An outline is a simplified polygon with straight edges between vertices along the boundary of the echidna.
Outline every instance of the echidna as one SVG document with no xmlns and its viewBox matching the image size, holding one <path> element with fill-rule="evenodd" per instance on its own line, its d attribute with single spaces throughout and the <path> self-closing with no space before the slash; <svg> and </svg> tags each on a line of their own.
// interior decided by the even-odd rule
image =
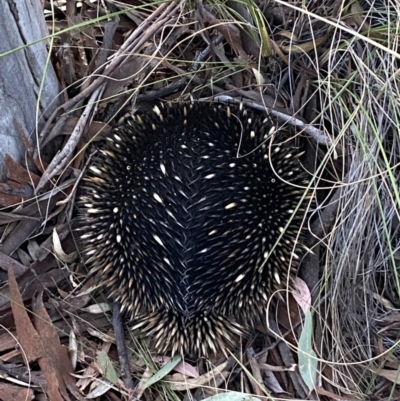
<svg viewBox="0 0 400 401">
<path fill-rule="evenodd" d="M 299 154 L 279 131 L 275 136 L 272 121 L 244 108 L 211 103 L 158 104 L 150 111 L 139 113 L 118 128 L 99 150 L 97 158 L 87 171 L 85 193 L 83 197 L 85 233 L 82 237 L 88 264 L 106 288 L 109 296 L 119 302 L 133 328 L 155 338 L 155 350 L 207 355 L 232 343 L 235 335 L 243 333 L 264 313 L 271 294 L 284 285 L 298 264 L 302 224 L 305 212 L 304 188 L 306 175 L 299 162 Z"/>
</svg>

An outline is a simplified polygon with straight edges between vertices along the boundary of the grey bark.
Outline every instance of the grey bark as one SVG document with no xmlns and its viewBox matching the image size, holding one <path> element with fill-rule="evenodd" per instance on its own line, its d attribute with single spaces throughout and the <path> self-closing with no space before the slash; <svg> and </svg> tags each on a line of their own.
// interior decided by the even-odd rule
<svg viewBox="0 0 400 401">
<path fill-rule="evenodd" d="M 59 84 L 51 63 L 46 66 L 48 54 L 46 47 L 49 41 L 41 41 L 35 44 L 30 44 L 48 35 L 40 0 L 0 0 L 0 181 L 5 178 L 4 156 L 8 154 L 18 162 L 23 160 L 25 149 L 21 135 L 25 135 L 35 147 L 37 134 L 43 126 L 46 119 L 58 104 Z M 40 86 L 44 76 L 43 88 L 39 98 Z M 29 45 L 22 49 L 11 51 L 25 45 Z M 39 101 L 38 113 L 36 107 Z"/>
</svg>

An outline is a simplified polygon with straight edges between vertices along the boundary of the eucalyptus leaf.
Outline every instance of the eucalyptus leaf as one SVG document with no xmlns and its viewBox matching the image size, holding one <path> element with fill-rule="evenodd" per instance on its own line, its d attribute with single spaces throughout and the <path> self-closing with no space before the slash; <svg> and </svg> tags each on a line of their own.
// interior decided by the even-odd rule
<svg viewBox="0 0 400 401">
<path fill-rule="evenodd" d="M 149 387 L 165 377 L 168 374 L 176 367 L 178 363 L 180 363 L 182 359 L 180 355 L 176 355 L 168 361 L 164 366 L 147 381 L 143 384 L 142 389 L 145 389 Z"/>
<path fill-rule="evenodd" d="M 115 384 L 118 382 L 118 376 L 113 364 L 108 355 L 105 351 L 101 351 L 97 352 L 97 361 L 103 372 L 105 377 L 110 383 Z"/>
<path fill-rule="evenodd" d="M 309 310 L 305 315 L 305 319 L 303 329 L 299 339 L 298 348 L 298 355 L 300 375 L 311 392 L 315 389 L 317 376 L 317 363 L 318 363 L 316 355 L 312 348 L 312 342 L 313 328 L 312 315 Z"/>
<path fill-rule="evenodd" d="M 202 401 L 261 401 L 260 399 L 241 392 L 227 392 L 225 393 L 220 393 L 205 399 Z"/>
</svg>

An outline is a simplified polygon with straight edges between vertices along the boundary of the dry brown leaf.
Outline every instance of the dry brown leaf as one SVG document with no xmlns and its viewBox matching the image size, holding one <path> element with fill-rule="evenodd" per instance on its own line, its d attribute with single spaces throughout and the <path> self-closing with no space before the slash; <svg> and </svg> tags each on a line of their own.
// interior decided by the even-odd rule
<svg viewBox="0 0 400 401">
<path fill-rule="evenodd" d="M 386 316 L 382 316 L 381 320 L 385 323 L 399 323 L 400 321 L 400 313 L 397 312 L 393 312 Z"/>
<path fill-rule="evenodd" d="M 29 156 L 31 156 L 33 151 L 33 149 L 32 145 L 29 141 L 28 137 L 25 133 L 25 131 L 24 129 L 16 119 L 14 119 L 14 124 L 17 126 L 19 134 L 20 139 L 26 150 Z"/>
<path fill-rule="evenodd" d="M 148 59 L 140 57 L 135 57 L 131 62 L 123 64 L 119 68 L 114 71 L 112 75 L 112 79 L 107 82 L 107 86 L 103 95 L 104 98 L 112 98 L 122 92 L 127 85 L 131 84 L 132 80 L 132 77 L 136 77 L 139 73 L 143 71 L 148 63 Z"/>
<path fill-rule="evenodd" d="M 101 140 L 105 139 L 108 135 L 111 130 L 111 126 L 105 123 L 98 121 L 92 121 L 86 126 L 82 135 L 82 141 L 87 142 Z M 78 118 L 75 116 L 70 116 L 66 121 L 62 127 L 60 131 L 59 135 L 69 136 L 75 127 L 78 122 Z"/>
<path fill-rule="evenodd" d="M 75 396 L 77 400 L 83 400 L 76 388 L 73 380 L 70 375 L 72 369 L 66 349 L 61 346 L 57 333 L 52 325 L 48 315 L 44 308 L 41 298 L 34 303 L 33 307 L 33 311 L 37 314 L 34 318 L 36 329 L 33 325 L 23 304 L 22 297 L 19 291 L 12 269 L 8 270 L 11 301 L 11 305 L 17 332 L 17 336 L 24 354 L 30 363 L 37 360 L 47 382 L 47 394 L 52 401 L 61 401 L 70 400 L 65 385 L 66 383 L 71 393 Z"/>
<path fill-rule="evenodd" d="M 83 132 L 82 138 L 85 142 L 89 142 L 91 140 L 97 141 L 99 140 L 103 140 L 107 137 L 108 137 L 112 129 L 111 126 L 105 123 L 98 121 L 92 121 L 85 129 L 84 134 Z"/>
<path fill-rule="evenodd" d="M 38 170 L 42 173 L 47 169 L 48 165 L 48 163 L 43 160 L 40 156 L 38 156 L 33 158 L 33 161 Z"/>
<path fill-rule="evenodd" d="M 0 183 L 0 206 L 5 207 L 7 207 L 15 205 L 21 202 L 22 201 L 22 197 L 17 195 L 11 194 L 10 195 L 11 189 L 8 185 L 4 183 Z"/>
<path fill-rule="evenodd" d="M 0 382 L 0 400 L 9 401 L 7 400 L 18 401 L 24 401 L 33 400 L 34 398 L 33 390 L 32 389 L 20 387 L 15 385 L 3 382 Z"/>
<path fill-rule="evenodd" d="M 369 369 L 373 372 L 379 376 L 383 377 L 392 382 L 398 385 L 399 383 L 400 385 L 400 371 L 399 369 L 395 370 L 383 369 Z"/>
<path fill-rule="evenodd" d="M 364 10 L 359 1 L 356 1 L 352 3 L 349 15 L 351 19 L 355 26 L 355 30 L 369 31 L 371 27 L 369 23 L 367 21 L 365 17 L 367 12 Z M 353 26 L 351 22 L 347 20 L 346 22 L 350 25 Z"/>
<path fill-rule="evenodd" d="M 17 222 L 21 220 L 41 220 L 38 218 L 32 217 L 13 212 L 7 213 L 9 212 L 0 212 L 0 224 L 2 225 L 10 223 Z"/>
<path fill-rule="evenodd" d="M 247 355 L 250 366 L 250 370 L 244 370 L 249 380 L 253 390 L 254 394 L 258 396 L 262 396 L 266 390 L 263 383 L 263 379 L 260 367 L 259 361 L 256 359 L 254 350 L 251 346 L 247 351 Z"/>
<path fill-rule="evenodd" d="M 24 354 L 29 362 L 38 360 L 43 354 L 42 340 L 39 334 L 35 329 L 24 306 L 22 298 L 12 269 L 8 269 L 8 279 L 10 294 L 12 313 L 13 313 L 17 334 L 17 336 Z"/>
<path fill-rule="evenodd" d="M 298 36 L 293 32 L 291 32 L 286 30 L 282 30 L 278 32 L 279 35 L 288 39 L 292 42 L 296 42 L 296 44 L 299 40 Z"/>
<path fill-rule="evenodd" d="M 303 280 L 296 276 L 295 281 L 295 287 L 297 291 L 293 293 L 293 296 L 296 301 L 303 311 L 304 315 L 305 314 L 310 310 L 311 306 L 311 293 L 307 285 Z"/>
<path fill-rule="evenodd" d="M 74 378 L 75 377 L 79 379 L 76 384 L 81 391 L 84 391 L 92 382 L 96 380 L 96 379 L 99 375 L 99 371 L 94 368 L 93 364 L 90 364 L 84 371 L 81 375 L 74 374 Z"/>
<path fill-rule="evenodd" d="M 233 25 L 222 22 L 210 12 L 203 7 L 201 11 L 202 16 L 207 23 L 212 26 L 223 35 L 225 39 L 229 44 L 242 61 L 248 61 L 249 57 L 243 48 L 239 29 Z"/>
<path fill-rule="evenodd" d="M 0 335 L 0 352 L 3 352 L 7 350 L 15 348 L 17 344 L 16 333 L 12 333 L 4 332 L 4 333 Z"/>
<path fill-rule="evenodd" d="M 8 271 L 8 269 L 12 269 L 14 273 L 15 276 L 18 277 L 20 276 L 28 270 L 28 267 L 25 266 L 16 260 L 5 254 L 1 252 L 0 253 L 0 268 L 2 268 L 6 271 Z"/>
<path fill-rule="evenodd" d="M 40 177 L 24 168 L 23 166 L 16 162 L 14 160 L 11 156 L 7 155 L 6 154 L 5 159 L 6 166 L 8 170 L 8 178 L 13 181 L 17 182 L 24 185 L 31 185 L 36 186 L 40 179 Z"/>
<path fill-rule="evenodd" d="M 360 400 L 361 400 L 361 397 L 351 396 L 352 395 L 341 396 L 325 389 L 321 387 L 316 387 L 316 392 L 320 395 L 328 396 L 329 397 L 333 400 L 337 400 L 350 401 L 355 400 L 353 401 Z"/>
<path fill-rule="evenodd" d="M 45 346 L 43 350 L 43 357 L 38 360 L 39 364 L 48 384 L 47 393 L 51 401 L 57 401 L 70 400 L 66 387 L 77 400 L 84 400 L 76 387 L 75 382 L 71 375 L 73 372 L 67 349 L 61 345 L 57 331 L 53 325 L 49 316 L 44 306 L 41 294 L 34 299 L 32 307 L 34 314 L 34 320 L 35 326 Z"/>
<path fill-rule="evenodd" d="M 6 362 L 17 356 L 19 356 L 21 355 L 21 351 L 19 349 L 15 349 L 7 353 L 1 355 L 1 358 L 2 362 Z"/>
<path fill-rule="evenodd" d="M 183 380 L 186 376 L 196 378 L 200 376 L 198 370 L 192 365 L 184 361 L 182 361 L 177 364 L 173 370 L 181 375 L 181 377 Z M 171 360 L 171 357 L 165 356 L 153 356 L 152 358 L 154 362 L 159 363 L 165 364 Z M 180 380 L 177 378 L 179 377 L 174 375 L 175 380 Z"/>
<path fill-rule="evenodd" d="M 300 54 L 307 53 L 319 47 L 324 43 L 326 42 L 330 35 L 329 29 L 324 36 L 322 36 L 312 41 L 300 43 L 298 44 L 293 44 L 285 46 L 279 46 L 282 51 L 287 53 L 296 54 Z"/>
<path fill-rule="evenodd" d="M 168 382 L 170 385 L 172 390 L 179 391 L 187 391 L 185 390 L 201 387 L 208 385 L 211 381 L 218 380 L 218 377 L 220 377 L 226 369 L 226 368 L 230 363 L 229 359 L 227 361 L 221 364 L 214 369 L 201 376 L 197 378 L 191 379 L 187 379 L 181 382 L 170 380 Z"/>
<path fill-rule="evenodd" d="M 56 287 L 58 283 L 66 278 L 66 273 L 60 269 L 57 268 L 43 273 L 42 272 L 40 281 L 34 279 L 33 274 L 26 274 L 21 277 L 21 287 L 24 286 L 24 291 L 22 295 L 24 300 L 29 300 L 33 295 L 36 291 L 41 291 L 45 288 L 50 289 Z M 4 310 L 9 308 L 10 304 L 9 299 L 11 299 L 11 291 L 10 286 L 6 286 L 2 288 L 0 296 L 0 310 Z"/>
<path fill-rule="evenodd" d="M 142 396 L 145 390 L 144 384 L 153 376 L 153 374 L 150 369 L 150 368 L 147 367 L 145 371 L 143 373 L 139 383 L 136 386 L 134 395 L 136 399 L 140 399 Z"/>
</svg>

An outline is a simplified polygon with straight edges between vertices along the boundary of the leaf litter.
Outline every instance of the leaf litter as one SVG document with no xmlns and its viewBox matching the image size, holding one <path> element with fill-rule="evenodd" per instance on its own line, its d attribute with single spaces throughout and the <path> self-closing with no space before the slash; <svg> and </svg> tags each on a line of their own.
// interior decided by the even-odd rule
<svg viewBox="0 0 400 401">
<path fill-rule="evenodd" d="M 34 148 L 22 137 L 27 156 L 23 163 L 6 156 L 7 177 L 0 185 L 0 225 L 1 235 L 0 268 L 0 379 L 0 396 L 4 399 L 27 399 L 44 392 L 49 400 L 112 399 L 204 399 L 305 399 L 311 391 L 311 398 L 348 400 L 398 397 L 398 370 L 399 248 L 399 154 L 396 26 L 400 26 L 400 6 L 387 1 L 356 1 L 349 4 L 328 0 L 299 2 L 272 1 L 142 2 L 56 1 L 45 5 L 44 14 L 55 45 L 50 50 L 52 63 L 61 84 L 60 104 L 38 134 L 39 146 Z M 125 115 L 158 99 L 183 101 L 191 98 L 224 102 L 242 102 L 258 110 L 268 109 L 275 121 L 306 141 L 305 164 L 315 178 L 316 203 L 311 208 L 309 254 L 303 262 L 301 274 L 311 298 L 311 309 L 305 310 L 288 294 L 281 296 L 275 309 L 268 311 L 269 324 L 263 323 L 249 339 L 243 339 L 233 356 L 218 355 L 211 360 L 181 361 L 186 367 L 164 373 L 159 356 L 150 354 L 151 344 L 140 343 L 128 333 L 128 369 L 137 387 L 133 389 L 126 386 L 111 326 L 109 308 L 80 261 L 75 205 L 80 180 L 93 152 L 92 143 L 105 138 Z M 308 384 L 301 370 L 301 355 L 312 356 L 313 378 Z"/>
</svg>

